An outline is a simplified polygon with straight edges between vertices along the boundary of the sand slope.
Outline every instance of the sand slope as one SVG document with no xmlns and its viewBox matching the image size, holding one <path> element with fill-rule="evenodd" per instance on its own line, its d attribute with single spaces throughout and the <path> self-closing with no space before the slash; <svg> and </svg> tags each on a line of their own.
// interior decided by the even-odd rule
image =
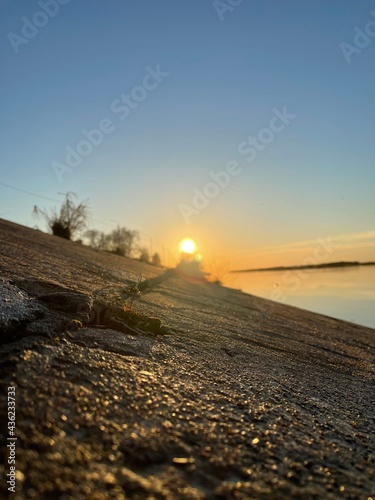
<svg viewBox="0 0 375 500">
<path fill-rule="evenodd" d="M 17 485 L 20 498 L 104 499 L 109 498 L 156 499 L 252 499 L 368 498 L 375 494 L 373 487 L 375 459 L 374 432 L 374 331 L 210 284 L 196 285 L 175 276 L 140 295 L 132 305 L 137 314 L 131 317 L 124 312 L 128 289 L 142 272 L 143 278 L 153 278 L 164 271 L 101 252 L 0 220 L 0 371 L 2 383 L 1 408 L 6 408 L 6 386 L 17 386 Z M 0 484 L 6 490 L 6 450 L 4 446 Z M 6 421 L 1 427 L 2 438 L 6 438 Z"/>
</svg>

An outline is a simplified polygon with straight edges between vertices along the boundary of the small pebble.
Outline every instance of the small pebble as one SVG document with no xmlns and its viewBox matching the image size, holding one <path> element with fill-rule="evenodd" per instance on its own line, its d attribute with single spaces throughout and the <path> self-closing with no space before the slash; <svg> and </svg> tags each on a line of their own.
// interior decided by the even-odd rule
<svg viewBox="0 0 375 500">
<path fill-rule="evenodd" d="M 183 465 L 190 464 L 194 463 L 194 459 L 193 458 L 179 457 L 174 457 L 173 459 L 173 463 L 180 465 Z"/>
</svg>

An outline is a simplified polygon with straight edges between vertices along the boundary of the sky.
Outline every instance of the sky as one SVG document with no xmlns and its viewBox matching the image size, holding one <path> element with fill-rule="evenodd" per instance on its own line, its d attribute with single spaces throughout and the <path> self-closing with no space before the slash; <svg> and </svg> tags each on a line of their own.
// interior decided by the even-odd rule
<svg viewBox="0 0 375 500">
<path fill-rule="evenodd" d="M 31 216 L 34 204 L 47 209 L 58 205 L 67 191 L 75 192 L 80 200 L 90 199 L 90 227 L 109 232 L 119 224 L 140 231 L 142 243 L 161 253 L 164 262 L 176 257 L 180 240 L 188 235 L 197 242 L 198 250 L 206 261 L 226 262 L 231 269 L 300 264 L 315 255 L 322 239 L 334 249 L 318 259 L 339 260 L 375 260 L 375 171 L 374 167 L 375 97 L 375 5 L 373 1 L 242 0 L 127 0 L 69 0 L 0 0 L 1 119 L 0 140 L 0 217 L 32 227 L 44 224 Z"/>
</svg>

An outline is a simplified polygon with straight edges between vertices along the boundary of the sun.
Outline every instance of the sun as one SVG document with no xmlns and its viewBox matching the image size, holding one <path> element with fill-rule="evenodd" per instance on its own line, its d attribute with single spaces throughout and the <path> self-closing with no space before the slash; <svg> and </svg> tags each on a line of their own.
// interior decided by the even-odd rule
<svg viewBox="0 0 375 500">
<path fill-rule="evenodd" d="M 190 238 L 186 238 L 182 240 L 179 245 L 180 252 L 182 252 L 188 254 L 194 254 L 196 250 L 197 247 L 195 241 Z"/>
</svg>

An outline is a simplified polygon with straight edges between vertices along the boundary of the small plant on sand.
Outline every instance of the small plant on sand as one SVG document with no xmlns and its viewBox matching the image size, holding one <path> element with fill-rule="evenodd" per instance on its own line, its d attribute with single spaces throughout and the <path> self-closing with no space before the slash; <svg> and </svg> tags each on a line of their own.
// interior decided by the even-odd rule
<svg viewBox="0 0 375 500">
<path fill-rule="evenodd" d="M 77 205 L 72 198 L 77 196 L 73 192 L 68 192 L 66 195 L 59 212 L 55 208 L 49 213 L 45 210 L 35 206 L 33 212 L 35 216 L 41 216 L 46 220 L 47 224 L 53 235 L 61 237 L 70 240 L 78 233 L 86 227 L 88 216 L 88 200 L 81 202 Z"/>
<path fill-rule="evenodd" d="M 142 273 L 141 271 L 139 275 L 136 282 L 128 288 L 125 292 L 127 296 L 124 307 L 124 311 L 131 313 L 133 313 L 133 304 L 134 300 L 140 297 L 141 293 L 139 289 L 139 284 L 141 283 L 142 279 Z"/>
</svg>

